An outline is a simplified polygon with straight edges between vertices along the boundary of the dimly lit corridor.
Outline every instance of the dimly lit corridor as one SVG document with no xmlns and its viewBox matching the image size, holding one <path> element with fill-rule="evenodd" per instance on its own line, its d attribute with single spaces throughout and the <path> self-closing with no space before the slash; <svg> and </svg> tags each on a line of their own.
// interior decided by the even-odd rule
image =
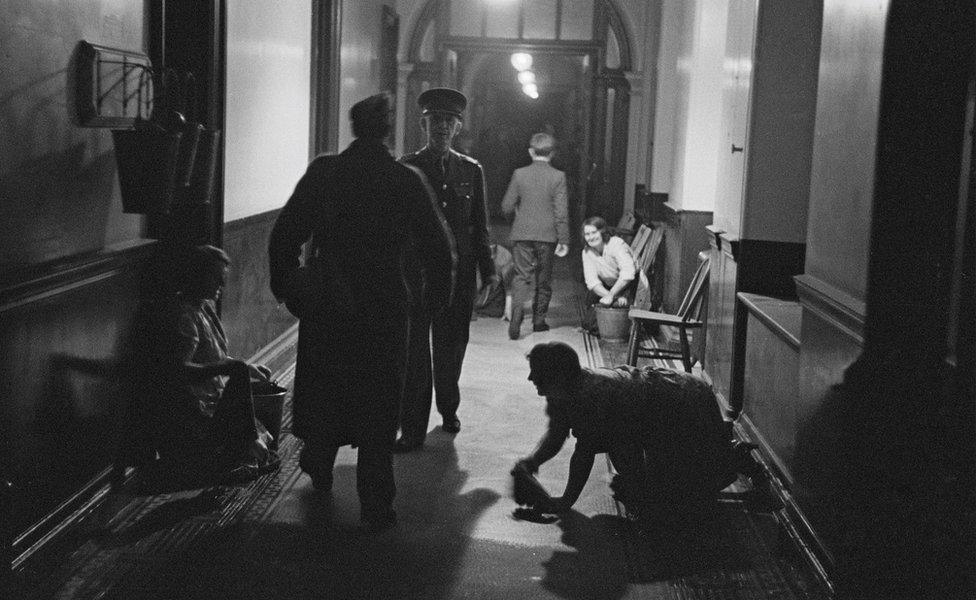
<svg viewBox="0 0 976 600">
<path fill-rule="evenodd" d="M 570 515 L 549 524 L 515 520 L 508 472 L 516 459 L 530 451 L 545 427 L 542 401 L 526 378 L 529 367 L 523 355 L 533 344 L 556 339 L 570 344 L 595 367 L 620 354 L 622 342 L 602 342 L 580 331 L 577 302 L 580 286 L 569 279 L 570 264 L 562 264 L 550 318 L 551 331 L 510 342 L 501 319 L 480 316 L 472 325 L 472 342 L 462 381 L 462 432 L 455 437 L 443 433 L 433 417 L 424 451 L 396 456 L 398 527 L 375 536 L 361 530 L 355 486 L 355 451 L 345 447 L 339 458 L 332 497 L 314 491 L 296 463 L 301 442 L 287 434 L 282 441 L 282 469 L 244 486 L 219 486 L 153 495 L 136 485 L 111 493 L 52 544 L 21 565 L 24 598 L 287 598 L 692 598 L 720 595 L 742 598 L 824 598 L 810 573 L 781 537 L 775 515 L 763 507 L 746 506 L 733 489 L 708 521 L 693 529 L 639 535 L 610 495 L 608 465 L 599 459 L 583 495 Z M 563 486 L 571 446 L 541 470 L 541 482 L 554 492 Z M 286 369 L 278 380 L 289 385 L 294 370 Z"/>
<path fill-rule="evenodd" d="M 9 0 L 0 8 L 0 598 L 485 598 L 975 600 L 976 586 L 976 8 L 970 0 L 809 0 L 278 0 Z M 146 324 L 186 297 L 166 277 L 188 278 L 193 269 L 162 269 L 167 259 L 208 244 L 230 260 L 212 311 L 227 345 L 219 368 L 264 365 L 293 392 L 302 320 L 277 290 L 270 240 L 310 164 L 353 147 L 352 106 L 382 94 L 382 133 L 370 138 L 377 161 L 388 166 L 433 147 L 432 113 L 457 125 L 424 189 L 415 173 L 381 199 L 421 206 L 432 227 L 412 240 L 448 262 L 451 238 L 469 275 L 525 242 L 561 246 L 563 240 L 517 238 L 501 203 L 517 169 L 546 160 L 565 177 L 569 256 L 555 259 L 555 293 L 546 331 L 527 319 L 513 332 L 498 314 L 506 294 L 474 320 L 461 374 L 460 433 L 448 436 L 433 409 L 424 449 L 394 456 L 398 525 L 377 534 L 360 525 L 354 448 L 341 447 L 332 497 L 315 491 L 297 461 L 303 442 L 292 434 L 289 394 L 280 443 L 281 467 L 244 484 L 164 487 L 157 478 L 162 453 L 133 450 L 134 432 L 168 439 L 142 412 L 174 382 L 140 387 L 138 350 L 165 346 Z M 565 518 L 544 524 L 516 519 L 510 469 L 534 449 L 547 424 L 545 405 L 528 379 L 527 351 L 547 339 L 565 341 L 589 366 L 658 365 L 691 373 L 711 389 L 724 425 L 760 467 L 722 492 L 707 520 L 691 528 L 646 529 L 613 498 L 611 465 L 601 453 L 581 498 Z M 439 313 L 402 315 L 429 291 L 409 290 L 405 228 L 418 225 L 382 203 L 355 227 L 334 226 L 304 240 L 296 270 L 322 264 L 321 241 L 355 233 L 386 257 L 350 278 L 357 286 L 389 275 L 393 292 L 349 299 L 372 312 L 367 325 L 396 321 L 397 331 L 363 337 L 357 366 L 401 340 L 410 325 Z M 626 308 L 588 324 L 584 270 L 583 219 L 600 216 L 633 256 L 635 277 Z M 356 163 L 357 190 L 322 185 L 319 197 L 356 213 L 362 205 L 347 197 L 382 179 Z M 549 492 L 563 491 L 573 439 L 539 474 Z M 552 135 L 551 157 L 529 152 L 537 133 Z M 423 93 L 446 87 L 450 105 L 423 104 Z M 479 283 L 514 287 L 482 271 Z M 340 284 L 315 300 L 345 298 Z"/>
</svg>

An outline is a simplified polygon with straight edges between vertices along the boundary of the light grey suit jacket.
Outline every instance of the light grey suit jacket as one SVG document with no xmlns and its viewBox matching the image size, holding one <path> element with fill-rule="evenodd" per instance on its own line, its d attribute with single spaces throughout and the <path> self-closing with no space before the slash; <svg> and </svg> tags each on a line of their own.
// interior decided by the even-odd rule
<svg viewBox="0 0 976 600">
<path fill-rule="evenodd" d="M 502 211 L 506 214 L 515 214 L 510 237 L 511 241 L 536 241 L 569 244 L 568 212 L 565 174 L 544 161 L 534 160 L 532 165 L 516 169 L 502 202 Z"/>
</svg>

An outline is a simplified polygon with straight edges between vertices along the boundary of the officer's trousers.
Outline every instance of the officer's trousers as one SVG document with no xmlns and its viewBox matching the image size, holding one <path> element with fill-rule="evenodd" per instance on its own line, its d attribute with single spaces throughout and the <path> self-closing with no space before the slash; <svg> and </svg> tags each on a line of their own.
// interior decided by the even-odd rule
<svg viewBox="0 0 976 600">
<path fill-rule="evenodd" d="M 470 323 L 473 308 L 475 277 L 473 264 L 459 266 L 453 304 L 429 316 L 421 307 L 415 307 L 411 312 L 410 343 L 407 379 L 401 406 L 401 432 L 404 437 L 422 441 L 426 435 L 433 393 L 438 411 L 444 419 L 455 417 L 461 400 L 458 383 L 469 337 Z"/>
</svg>

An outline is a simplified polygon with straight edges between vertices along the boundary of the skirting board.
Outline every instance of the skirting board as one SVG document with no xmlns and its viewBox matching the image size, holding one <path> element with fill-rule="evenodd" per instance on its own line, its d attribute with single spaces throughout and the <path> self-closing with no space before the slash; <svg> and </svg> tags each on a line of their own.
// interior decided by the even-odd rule
<svg viewBox="0 0 976 600">
<path fill-rule="evenodd" d="M 757 444 L 760 448 L 758 459 L 769 478 L 770 489 L 783 504 L 783 508 L 775 512 L 775 516 L 782 529 L 788 536 L 795 550 L 824 586 L 833 595 L 834 587 L 830 574 L 834 566 L 833 557 L 821 540 L 787 488 L 782 482 L 779 469 L 775 462 L 773 453 L 745 414 L 740 414 L 734 423 L 735 438 Z M 772 459 L 775 464 L 769 464 Z"/>
</svg>

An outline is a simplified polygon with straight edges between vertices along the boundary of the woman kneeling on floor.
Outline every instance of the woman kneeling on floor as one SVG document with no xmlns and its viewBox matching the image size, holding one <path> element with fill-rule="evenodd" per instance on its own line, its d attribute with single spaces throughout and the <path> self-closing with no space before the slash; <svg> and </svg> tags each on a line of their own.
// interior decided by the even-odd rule
<svg viewBox="0 0 976 600">
<path fill-rule="evenodd" d="M 546 399 L 549 428 L 533 453 L 517 463 L 516 468 L 532 473 L 558 453 L 571 432 L 577 439 L 563 496 L 543 499 L 535 508 L 544 513 L 568 512 L 581 494 L 597 454 L 607 453 L 617 473 L 611 486 L 617 499 L 624 504 L 629 514 L 646 523 L 672 523 L 700 513 L 716 500 L 718 492 L 736 480 L 741 461 L 749 459 L 732 447 L 731 424 L 723 420 L 713 392 L 706 383 L 689 374 L 656 367 L 581 368 L 577 352 L 562 342 L 539 343 L 528 354 L 530 373 L 528 379 L 535 384 L 538 394 Z"/>
<path fill-rule="evenodd" d="M 581 254 L 584 278 L 587 291 L 587 312 L 584 318 L 584 327 L 596 334 L 596 319 L 593 307 L 597 305 L 607 307 L 626 307 L 632 304 L 638 287 L 639 275 L 636 260 L 628 244 L 621 238 L 610 234 L 606 222 L 602 217 L 594 216 L 585 220 L 582 225 L 582 235 L 585 244 Z"/>
</svg>

